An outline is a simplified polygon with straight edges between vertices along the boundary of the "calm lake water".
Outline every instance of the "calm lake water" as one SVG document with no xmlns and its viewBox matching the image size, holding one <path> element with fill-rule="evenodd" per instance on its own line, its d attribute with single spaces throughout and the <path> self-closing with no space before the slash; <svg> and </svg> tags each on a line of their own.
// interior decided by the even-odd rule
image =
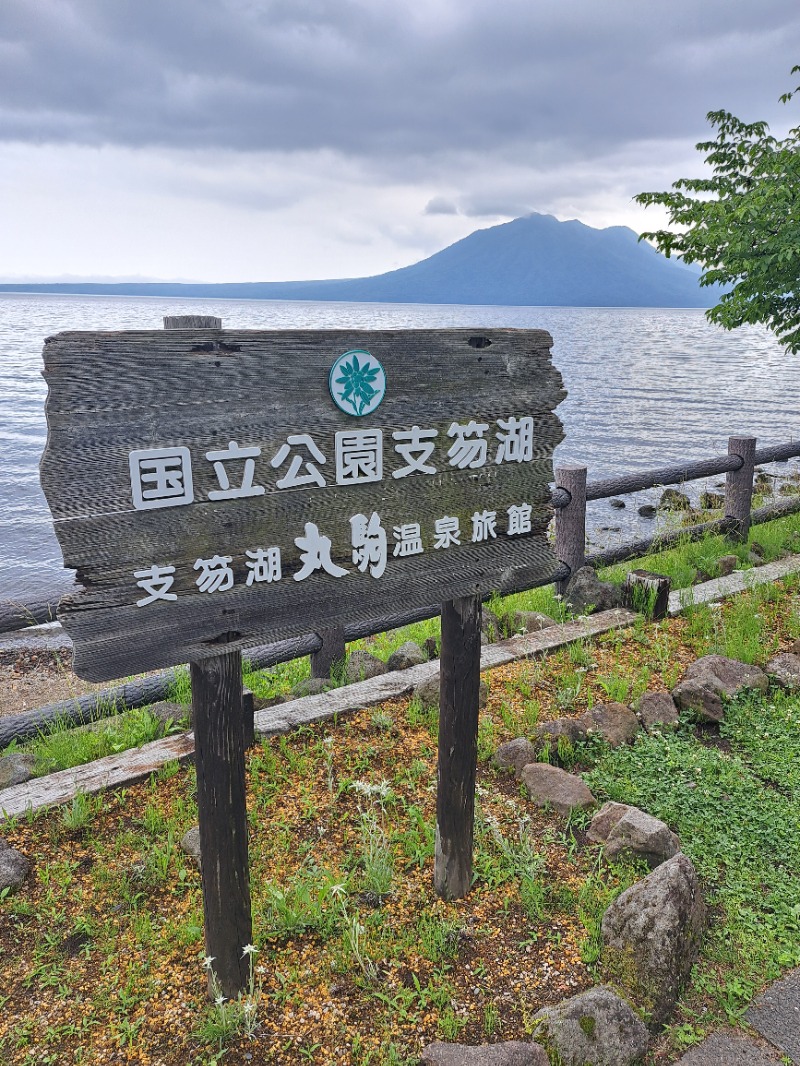
<svg viewBox="0 0 800 1066">
<path fill-rule="evenodd" d="M 554 337 L 553 359 L 563 375 L 569 396 L 558 410 L 567 434 L 555 459 L 588 464 L 590 478 L 725 453 L 728 434 L 750 432 L 763 444 L 793 440 L 800 431 L 800 362 L 786 355 L 766 331 L 755 327 L 726 333 L 708 324 L 701 310 L 362 304 L 22 295 L 0 293 L 0 599 L 28 602 L 66 590 L 72 582 L 64 568 L 47 506 L 38 484 L 38 464 L 46 439 L 44 408 L 46 389 L 40 373 L 43 338 L 63 330 L 161 329 L 164 314 L 217 314 L 225 326 L 245 328 L 414 328 L 504 326 L 548 329 Z M 636 506 L 659 497 L 655 490 L 629 499 L 626 511 L 613 511 L 605 500 L 592 505 L 589 521 L 595 543 L 609 543 L 651 530 L 653 524 L 637 517 Z"/>
</svg>

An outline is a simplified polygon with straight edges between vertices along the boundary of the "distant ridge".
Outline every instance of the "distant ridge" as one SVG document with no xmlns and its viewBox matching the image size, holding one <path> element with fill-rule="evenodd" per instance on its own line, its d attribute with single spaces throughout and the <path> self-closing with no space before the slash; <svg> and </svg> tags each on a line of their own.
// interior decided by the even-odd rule
<svg viewBox="0 0 800 1066">
<path fill-rule="evenodd" d="M 147 283 L 93 283 L 89 282 L 0 284 L 0 292 L 330 301 L 559 306 L 709 307 L 719 299 L 719 290 L 700 287 L 697 273 L 675 260 L 668 260 L 626 226 L 597 230 L 577 221 L 561 222 L 549 215 L 532 214 L 504 224 L 477 231 L 416 264 L 373 277 L 319 281 L 199 284 L 159 282 Z"/>
</svg>

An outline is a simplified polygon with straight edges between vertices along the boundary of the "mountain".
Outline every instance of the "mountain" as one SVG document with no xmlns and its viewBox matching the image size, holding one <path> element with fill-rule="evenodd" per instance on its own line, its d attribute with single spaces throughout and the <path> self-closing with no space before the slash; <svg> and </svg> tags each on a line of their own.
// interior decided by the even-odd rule
<svg viewBox="0 0 800 1066">
<path fill-rule="evenodd" d="M 104 283 L 0 284 L 0 291 L 82 294 L 375 302 L 578 306 L 640 306 L 709 307 L 719 299 L 719 290 L 699 287 L 697 272 L 676 261 L 667 259 L 625 226 L 596 230 L 576 220 L 561 222 L 548 215 L 532 214 L 504 224 L 477 231 L 416 264 L 372 277 L 319 281 L 203 284 L 169 283 Z"/>
</svg>

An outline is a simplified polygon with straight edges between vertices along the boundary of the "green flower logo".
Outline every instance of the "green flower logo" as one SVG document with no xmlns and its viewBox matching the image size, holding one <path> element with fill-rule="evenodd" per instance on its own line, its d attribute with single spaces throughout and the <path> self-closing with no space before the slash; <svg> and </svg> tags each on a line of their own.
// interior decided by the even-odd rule
<svg viewBox="0 0 800 1066">
<path fill-rule="evenodd" d="M 332 366 L 329 377 L 329 387 L 332 398 L 339 408 L 346 413 L 360 417 L 368 414 L 376 409 L 384 397 L 386 389 L 386 375 L 381 363 L 366 350 L 351 350 L 340 356 Z"/>
</svg>

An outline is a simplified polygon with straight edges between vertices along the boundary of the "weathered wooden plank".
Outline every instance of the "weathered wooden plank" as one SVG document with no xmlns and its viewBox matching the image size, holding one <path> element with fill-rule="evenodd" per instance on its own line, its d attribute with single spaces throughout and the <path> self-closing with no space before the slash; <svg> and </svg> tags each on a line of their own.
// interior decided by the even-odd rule
<svg viewBox="0 0 800 1066">
<path fill-rule="evenodd" d="M 551 454 L 563 433 L 552 408 L 564 397 L 560 376 L 549 361 L 550 336 L 542 331 L 229 331 L 180 329 L 156 333 L 61 334 L 45 345 L 49 438 L 42 464 L 42 484 L 50 503 L 66 565 L 76 568 L 82 590 L 61 602 L 60 619 L 76 645 L 74 670 L 87 679 L 100 680 L 205 658 L 219 651 L 296 637 L 310 629 L 365 624 L 397 601 L 412 609 L 468 595 L 485 595 L 518 586 L 522 575 L 532 584 L 550 579 L 557 565 L 544 534 L 550 515 Z M 358 421 L 339 409 L 327 380 L 338 355 L 367 348 L 383 365 L 389 385 L 383 404 Z M 347 465 L 350 448 L 370 453 L 362 466 Z M 443 539 L 441 522 L 455 524 L 455 539 Z"/>
<path fill-rule="evenodd" d="M 186 761 L 194 753 L 194 734 L 190 732 L 153 742 L 142 747 L 0 791 L 0 818 L 16 816 L 54 804 L 70 802 L 79 791 L 88 794 L 138 781 L 171 760 Z M 286 732 L 297 727 L 351 712 L 408 694 L 416 684 L 429 679 L 439 673 L 439 661 L 435 660 L 404 671 L 393 672 L 317 695 L 302 698 L 254 713 L 255 732 L 261 737 Z M 572 642 L 632 624 L 637 616 L 631 611 L 617 609 L 482 647 L 481 670 L 491 669 L 522 658 L 534 657 Z M 799 556 L 795 561 L 795 569 L 800 569 Z"/>
<path fill-rule="evenodd" d="M 0 810 L 3 820 L 24 815 L 30 810 L 38 810 L 48 806 L 69 802 L 79 793 L 92 794 L 114 787 L 133 784 L 144 779 L 170 761 L 185 762 L 194 755 L 194 737 L 192 732 L 169 737 L 74 768 L 55 773 L 0 791 Z"/>
<path fill-rule="evenodd" d="M 729 575 L 711 580 L 695 586 L 670 592 L 668 615 L 674 616 L 691 607 L 718 601 L 754 587 L 787 577 L 800 571 L 800 556 L 793 556 L 752 569 L 737 571 Z"/>
</svg>

